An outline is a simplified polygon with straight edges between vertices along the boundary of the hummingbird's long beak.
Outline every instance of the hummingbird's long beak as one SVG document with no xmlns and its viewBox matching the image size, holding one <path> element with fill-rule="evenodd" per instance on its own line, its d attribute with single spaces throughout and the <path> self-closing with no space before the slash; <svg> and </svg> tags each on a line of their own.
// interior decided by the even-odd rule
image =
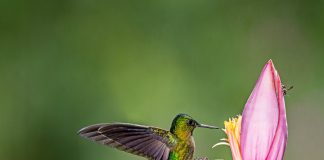
<svg viewBox="0 0 324 160">
<path fill-rule="evenodd" d="M 198 122 L 197 127 L 204 128 L 215 129 L 219 129 L 219 127 L 212 126 L 203 124 L 199 124 Z"/>
</svg>

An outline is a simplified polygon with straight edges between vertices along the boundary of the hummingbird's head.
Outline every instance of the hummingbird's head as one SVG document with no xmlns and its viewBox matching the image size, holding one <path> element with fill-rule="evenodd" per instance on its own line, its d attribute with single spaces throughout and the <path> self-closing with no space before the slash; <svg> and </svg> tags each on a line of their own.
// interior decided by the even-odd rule
<svg viewBox="0 0 324 160">
<path fill-rule="evenodd" d="M 199 123 L 190 116 L 186 114 L 178 114 L 173 120 L 170 130 L 171 133 L 175 134 L 178 138 L 183 139 L 187 139 L 191 137 L 193 133 L 193 130 L 197 127 L 215 129 L 220 129 L 217 127 L 201 124 Z"/>
</svg>

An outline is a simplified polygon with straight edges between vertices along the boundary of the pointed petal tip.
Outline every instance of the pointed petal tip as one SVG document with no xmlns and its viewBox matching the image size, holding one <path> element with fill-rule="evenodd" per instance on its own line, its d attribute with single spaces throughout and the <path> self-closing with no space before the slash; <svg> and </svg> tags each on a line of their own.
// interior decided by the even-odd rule
<svg viewBox="0 0 324 160">
<path fill-rule="evenodd" d="M 269 59 L 265 66 L 264 67 L 263 71 L 262 71 L 260 76 L 266 74 L 271 74 L 273 78 L 274 82 L 278 81 L 278 78 L 280 82 L 280 78 L 278 72 L 275 67 L 273 62 L 272 59 Z"/>
<path fill-rule="evenodd" d="M 273 63 L 272 59 L 269 59 L 267 63 L 266 62 L 266 67 L 270 67 L 272 71 L 273 68 L 274 72 L 276 70 Z"/>
</svg>

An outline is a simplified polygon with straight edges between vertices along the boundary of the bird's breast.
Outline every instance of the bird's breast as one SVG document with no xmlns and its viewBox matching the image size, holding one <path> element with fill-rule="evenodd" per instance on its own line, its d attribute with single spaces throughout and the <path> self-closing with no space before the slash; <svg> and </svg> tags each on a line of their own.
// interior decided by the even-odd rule
<svg viewBox="0 0 324 160">
<path fill-rule="evenodd" d="M 195 148 L 195 143 L 193 138 L 192 136 L 189 140 L 183 141 L 179 141 L 178 143 L 172 151 L 171 151 L 169 155 L 169 159 L 167 160 L 192 160 Z"/>
</svg>

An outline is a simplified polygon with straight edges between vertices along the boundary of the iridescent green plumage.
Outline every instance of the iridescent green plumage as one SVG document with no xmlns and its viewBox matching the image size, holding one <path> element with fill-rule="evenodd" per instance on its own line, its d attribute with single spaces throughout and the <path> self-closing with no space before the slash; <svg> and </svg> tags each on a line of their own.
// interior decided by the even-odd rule
<svg viewBox="0 0 324 160">
<path fill-rule="evenodd" d="M 116 148 L 120 150 L 144 157 L 151 160 L 192 160 L 195 148 L 195 144 L 192 135 L 193 131 L 196 127 L 213 128 L 218 128 L 216 127 L 200 124 L 191 117 L 185 114 L 178 114 L 174 119 L 171 126 L 170 131 L 167 131 L 159 128 L 139 125 L 123 123 L 102 124 L 92 125 L 84 128 L 79 131 L 79 134 L 82 136 L 102 144 Z"/>
</svg>

